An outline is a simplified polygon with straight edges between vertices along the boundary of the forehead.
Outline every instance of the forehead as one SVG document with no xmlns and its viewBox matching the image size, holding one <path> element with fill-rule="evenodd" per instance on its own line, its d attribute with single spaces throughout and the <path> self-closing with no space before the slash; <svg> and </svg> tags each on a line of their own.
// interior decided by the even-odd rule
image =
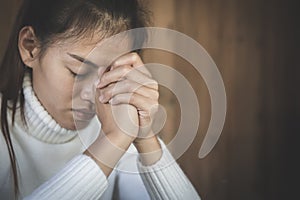
<svg viewBox="0 0 300 200">
<path fill-rule="evenodd" d="M 111 64 L 115 59 L 123 55 L 132 51 L 132 41 L 129 36 L 128 38 L 118 34 L 113 36 L 103 39 L 99 37 L 97 38 L 95 37 L 91 39 L 90 38 L 86 38 L 79 40 L 67 40 L 61 41 L 55 46 L 58 47 L 58 52 L 59 56 L 68 57 L 69 54 L 74 54 L 86 59 L 93 61 L 93 62 L 102 66 Z"/>
<path fill-rule="evenodd" d="M 78 53 L 80 55 L 84 57 L 88 56 L 89 53 L 96 47 L 97 43 L 97 41 L 95 40 L 87 39 L 83 39 L 81 40 L 70 40 L 60 41 L 58 44 L 54 45 L 54 46 L 58 48 L 58 53 L 62 55 L 66 54 L 70 52 Z"/>
</svg>

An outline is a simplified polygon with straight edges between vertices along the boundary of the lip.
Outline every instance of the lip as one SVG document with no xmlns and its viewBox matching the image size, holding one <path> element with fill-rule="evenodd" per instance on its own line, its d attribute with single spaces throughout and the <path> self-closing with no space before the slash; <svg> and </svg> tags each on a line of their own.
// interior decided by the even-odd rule
<svg viewBox="0 0 300 200">
<path fill-rule="evenodd" d="M 74 118 L 76 119 L 74 120 L 85 121 L 89 121 L 95 116 L 95 112 L 92 111 L 87 109 L 72 109 Z"/>
</svg>

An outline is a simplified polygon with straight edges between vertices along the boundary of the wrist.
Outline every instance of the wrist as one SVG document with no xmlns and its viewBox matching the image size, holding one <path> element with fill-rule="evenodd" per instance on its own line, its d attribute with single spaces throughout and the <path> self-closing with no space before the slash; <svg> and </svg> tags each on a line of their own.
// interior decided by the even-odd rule
<svg viewBox="0 0 300 200">
<path fill-rule="evenodd" d="M 97 140 L 102 140 L 103 137 L 105 137 L 110 143 L 118 148 L 119 148 L 126 151 L 129 146 L 134 142 L 135 138 L 136 137 L 134 137 L 122 132 L 123 131 L 117 131 L 105 132 L 105 134 L 103 130 L 102 131 L 102 132 L 100 136 L 99 136 Z"/>
<path fill-rule="evenodd" d="M 102 129 L 101 132 L 97 139 L 95 141 L 84 153 L 92 158 L 99 166 L 107 177 L 109 175 L 116 164 L 127 150 L 132 143 L 132 141 L 135 139 L 121 132 L 113 132 L 108 134 L 104 134 Z"/>
<path fill-rule="evenodd" d="M 141 162 L 145 165 L 151 165 L 157 162 L 161 158 L 162 154 L 162 149 L 157 137 L 158 136 L 153 135 L 152 137 L 146 138 L 139 138 L 135 139 L 133 143 L 139 153 Z"/>
<path fill-rule="evenodd" d="M 157 136 L 153 135 L 152 136 L 145 138 L 135 138 L 133 142 L 133 143 L 137 149 L 139 153 L 147 153 L 152 150 L 153 151 L 161 149 L 160 144 L 158 140 Z"/>
</svg>

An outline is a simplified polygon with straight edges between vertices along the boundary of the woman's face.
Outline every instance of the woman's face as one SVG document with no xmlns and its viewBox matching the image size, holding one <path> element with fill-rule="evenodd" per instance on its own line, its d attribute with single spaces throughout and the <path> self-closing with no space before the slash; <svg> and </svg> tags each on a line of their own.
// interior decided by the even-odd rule
<svg viewBox="0 0 300 200">
<path fill-rule="evenodd" d="M 54 45 L 48 48 L 45 53 L 40 59 L 37 66 L 33 67 L 33 88 L 40 102 L 54 119 L 58 123 L 64 128 L 74 130 L 84 128 L 95 115 L 94 100 L 94 82 L 98 80 L 97 70 L 104 71 L 104 67 L 97 68 L 97 65 L 85 61 L 83 65 L 84 60 L 93 49 L 95 46 L 95 42 L 86 42 L 82 41 L 75 43 L 68 43 L 66 42 L 62 45 Z"/>
</svg>

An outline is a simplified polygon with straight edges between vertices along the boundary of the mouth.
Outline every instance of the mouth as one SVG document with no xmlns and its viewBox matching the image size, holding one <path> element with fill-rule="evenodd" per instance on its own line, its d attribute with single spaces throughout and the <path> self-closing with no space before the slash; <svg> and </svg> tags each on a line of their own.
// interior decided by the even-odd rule
<svg viewBox="0 0 300 200">
<path fill-rule="evenodd" d="M 89 121 L 95 116 L 95 112 L 91 110 L 85 109 L 72 109 L 73 114 L 74 118 L 74 120 L 79 121 Z"/>
</svg>

